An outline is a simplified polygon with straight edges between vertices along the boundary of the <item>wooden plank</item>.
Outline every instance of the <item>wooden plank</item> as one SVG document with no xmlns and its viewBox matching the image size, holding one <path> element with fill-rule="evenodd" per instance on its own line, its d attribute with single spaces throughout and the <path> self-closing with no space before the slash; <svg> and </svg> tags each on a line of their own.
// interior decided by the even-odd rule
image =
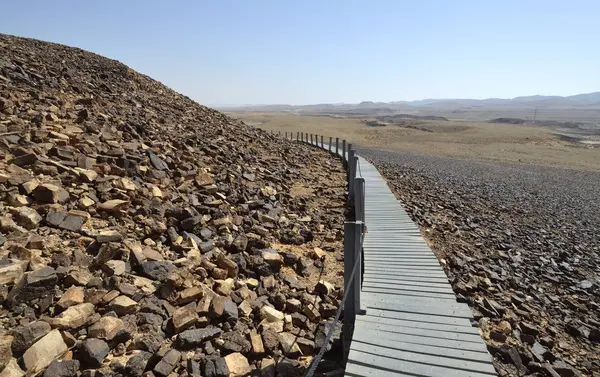
<svg viewBox="0 0 600 377">
<path fill-rule="evenodd" d="M 352 364 L 357 363 L 368 366 L 375 369 L 386 371 L 387 374 L 379 374 L 376 376 L 383 376 L 390 375 L 389 372 L 403 373 L 414 376 L 433 377 L 488 377 L 496 374 L 485 373 L 451 368 L 446 367 L 414 362 L 410 360 L 400 359 L 393 358 L 379 355 L 373 352 L 367 352 L 354 349 L 351 348 L 348 364 Z M 348 372 L 352 373 L 352 369 L 347 366 Z M 373 376 L 373 374 L 361 374 L 367 376 Z"/>
<path fill-rule="evenodd" d="M 463 373 L 467 372 L 485 373 L 483 374 L 495 375 L 495 370 L 489 363 L 490 356 L 483 354 L 483 358 L 480 357 L 474 360 L 459 358 L 460 351 L 450 352 L 445 355 L 441 353 L 424 353 L 416 352 L 417 346 L 411 350 L 387 347 L 368 342 L 357 341 L 352 343 L 351 350 L 374 354 L 402 361 L 407 361 L 427 365 L 443 367 L 457 370 Z M 481 355 L 481 354 L 472 352 L 466 355 Z M 439 351 L 440 347 L 431 347 Z"/>
</svg>

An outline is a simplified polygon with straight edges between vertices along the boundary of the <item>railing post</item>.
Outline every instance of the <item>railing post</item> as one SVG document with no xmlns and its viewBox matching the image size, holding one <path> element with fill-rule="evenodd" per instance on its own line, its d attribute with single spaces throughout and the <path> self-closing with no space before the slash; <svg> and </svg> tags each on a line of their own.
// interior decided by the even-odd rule
<svg viewBox="0 0 600 377">
<path fill-rule="evenodd" d="M 345 138 L 342 142 L 342 161 L 344 166 L 347 167 L 346 152 L 346 141 Z"/>
<path fill-rule="evenodd" d="M 331 154 L 332 148 L 332 137 L 329 137 L 329 151 Z"/>
<path fill-rule="evenodd" d="M 285 132 L 285 139 L 288 139 L 288 134 L 289 133 Z"/>
<path fill-rule="evenodd" d="M 354 150 L 349 148 L 348 153 L 348 163 L 347 174 L 348 190 L 349 200 L 351 204 L 353 202 L 354 192 L 353 182 L 354 176 L 353 168 L 354 156 Z M 350 143 L 349 146 L 351 145 Z"/>
<path fill-rule="evenodd" d="M 310 143 L 312 146 L 313 142 L 313 135 L 311 132 L 310 137 Z"/>
<path fill-rule="evenodd" d="M 355 252 L 354 248 L 355 244 L 355 229 L 354 222 L 344 222 L 344 287 L 348 287 L 348 292 L 344 292 L 347 296 L 344 305 L 343 335 L 345 348 L 343 353 L 346 355 L 350 345 L 352 329 L 355 319 L 356 314 L 354 308 L 355 293 L 353 285 L 349 285 L 349 283 L 355 261 Z"/>
<path fill-rule="evenodd" d="M 278 136 L 281 136 L 281 131 L 278 131 Z"/>
<path fill-rule="evenodd" d="M 322 134 L 320 138 L 321 140 L 321 147 L 323 150 L 324 147 L 323 136 Z"/>
<path fill-rule="evenodd" d="M 339 138 L 336 137 L 336 145 L 335 143 L 336 147 L 335 151 L 336 157 L 339 153 Z"/>
<path fill-rule="evenodd" d="M 354 197 L 355 217 L 356 221 L 360 221 L 364 223 L 365 221 L 365 206 L 364 208 L 365 201 L 364 182 L 365 182 L 364 178 L 356 177 L 353 182 L 354 188 Z"/>
<path fill-rule="evenodd" d="M 302 132 L 301 135 L 301 142 L 304 142 L 304 132 Z"/>
<path fill-rule="evenodd" d="M 355 247 L 354 248 L 355 255 L 354 259 L 357 264 L 356 270 L 352 284 L 354 291 L 354 315 L 359 314 L 365 314 L 361 309 L 360 303 L 362 282 L 362 251 L 363 223 L 359 221 L 355 221 L 354 224 Z"/>
<path fill-rule="evenodd" d="M 300 139 L 300 134 L 298 131 L 296 134 L 296 141 L 299 141 Z"/>
</svg>

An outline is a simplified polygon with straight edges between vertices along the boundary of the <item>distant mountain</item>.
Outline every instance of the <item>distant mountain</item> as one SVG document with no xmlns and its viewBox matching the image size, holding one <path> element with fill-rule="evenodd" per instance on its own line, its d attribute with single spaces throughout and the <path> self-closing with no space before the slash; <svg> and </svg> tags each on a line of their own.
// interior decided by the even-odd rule
<svg viewBox="0 0 600 377">
<path fill-rule="evenodd" d="M 446 109 L 469 108 L 506 107 L 517 108 L 522 107 L 527 108 L 538 107 L 542 108 L 563 107 L 600 106 L 600 92 L 567 96 L 546 96 L 542 95 L 522 96 L 509 99 L 494 98 L 482 99 L 427 99 L 411 101 L 400 101 L 384 102 L 364 101 L 357 104 L 346 104 L 342 103 L 330 104 L 296 105 L 279 104 L 275 105 L 260 105 L 238 106 L 228 108 L 220 107 L 224 110 L 277 111 L 314 111 L 318 110 L 325 111 L 347 111 L 351 110 L 372 111 L 378 110 L 387 111 L 409 110 L 411 108 L 425 108 L 423 107 Z"/>
</svg>

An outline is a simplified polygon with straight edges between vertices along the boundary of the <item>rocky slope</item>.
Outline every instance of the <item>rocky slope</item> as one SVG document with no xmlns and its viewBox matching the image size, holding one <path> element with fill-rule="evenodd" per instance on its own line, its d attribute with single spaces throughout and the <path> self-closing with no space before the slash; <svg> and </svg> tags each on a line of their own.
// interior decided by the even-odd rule
<svg viewBox="0 0 600 377">
<path fill-rule="evenodd" d="M 253 373 L 266 376 L 299 374 L 323 341 L 323 333 L 340 302 L 341 265 L 337 261 L 341 247 L 345 199 L 344 174 L 337 160 L 316 150 L 276 138 L 202 106 L 118 62 L 79 49 L 0 34 L 0 348 L 0 376 L 42 375 L 47 376 L 241 376 Z"/>
<path fill-rule="evenodd" d="M 361 150 L 362 154 L 373 160 L 422 231 L 440 260 L 459 298 L 469 303 L 500 376 L 600 376 L 600 249 L 599 245 L 600 173 L 581 172 L 541 167 L 477 163 L 463 160 L 368 150 Z"/>
</svg>

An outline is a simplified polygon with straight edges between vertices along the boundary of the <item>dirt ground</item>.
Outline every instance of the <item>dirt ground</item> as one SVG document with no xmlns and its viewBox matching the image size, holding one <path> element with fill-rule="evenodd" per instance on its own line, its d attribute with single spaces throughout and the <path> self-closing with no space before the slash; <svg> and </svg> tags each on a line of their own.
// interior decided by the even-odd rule
<svg viewBox="0 0 600 377">
<path fill-rule="evenodd" d="M 589 171 L 600 171 L 600 147 L 573 143 L 561 140 L 554 129 L 527 125 L 497 124 L 466 121 L 431 121 L 415 120 L 402 126 L 390 125 L 383 127 L 369 127 L 356 118 L 337 118 L 325 116 L 305 116 L 282 113 L 231 113 L 227 115 L 243 120 L 248 124 L 269 130 L 293 133 L 306 132 L 345 139 L 360 146 L 393 151 L 404 151 L 429 155 L 455 157 L 473 160 L 542 165 Z"/>
</svg>

